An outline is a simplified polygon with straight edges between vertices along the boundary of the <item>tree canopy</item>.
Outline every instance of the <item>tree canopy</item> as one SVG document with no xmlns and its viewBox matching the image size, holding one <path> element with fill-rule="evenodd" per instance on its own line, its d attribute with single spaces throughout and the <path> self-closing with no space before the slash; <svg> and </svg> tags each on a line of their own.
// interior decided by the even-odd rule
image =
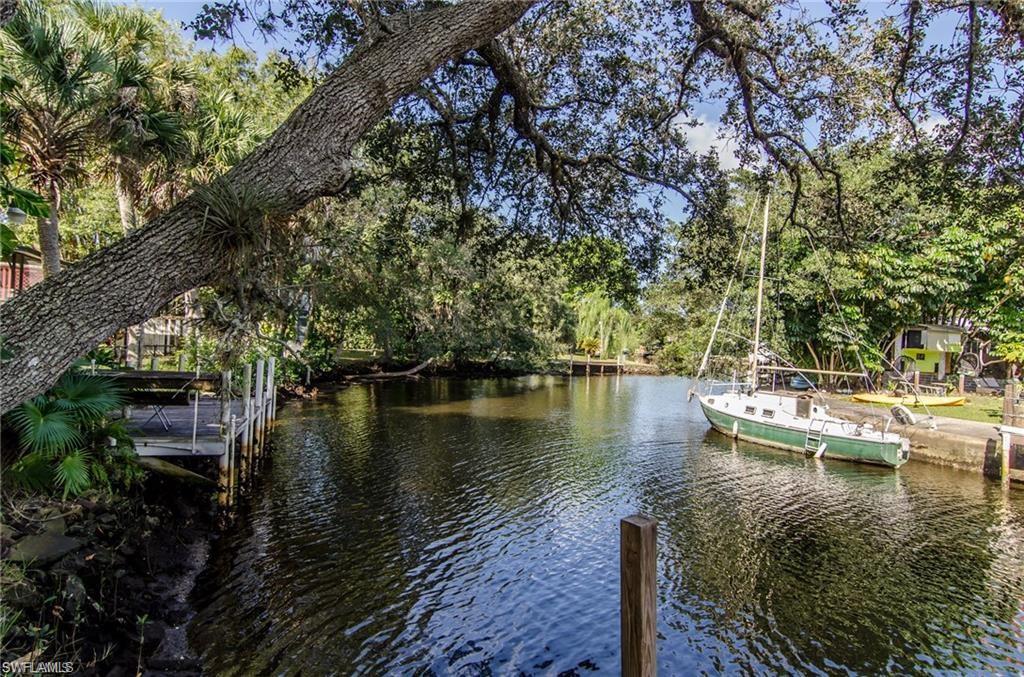
<svg viewBox="0 0 1024 677">
<path fill-rule="evenodd" d="M 872 205 L 848 164 L 864 143 L 924 201 L 969 219 L 959 195 L 986 195 L 977 208 L 995 223 L 1007 220 L 988 211 L 1000 198 L 1011 202 L 1022 171 L 1022 18 L 1012 2 L 910 2 L 883 7 L 848 3 L 824 6 L 761 1 L 483 3 L 471 1 L 448 7 L 416 2 L 258 2 L 209 3 L 191 25 L 198 36 L 229 37 L 247 24 L 287 42 L 279 58 L 261 67 L 215 60 L 198 70 L 216 79 L 221 67 L 236 74 L 232 106 L 220 108 L 216 91 L 199 98 L 211 111 L 192 138 L 193 173 L 167 172 L 146 216 L 151 222 L 2 308 L 18 381 L 12 399 L 42 391 L 78 352 L 118 327 L 144 316 L 189 287 L 220 283 L 238 250 L 264 251 L 248 263 L 271 263 L 266 244 L 295 249 L 309 242 L 302 225 L 325 196 L 347 203 L 374 189 L 396 191 L 429 205 L 432 235 L 459 248 L 472 241 L 495 255 L 526 246 L 585 252 L 567 256 L 570 285 L 587 292 L 573 277 L 589 267 L 613 268 L 603 289 L 628 307 L 633 288 L 656 278 L 665 246 L 665 212 L 672 211 L 691 246 L 676 250 L 677 267 L 704 271 L 706 281 L 728 260 L 730 238 L 743 229 L 733 212 L 727 176 L 716 158 L 693 145 L 689 134 L 711 111 L 721 111 L 719 132 L 736 141 L 740 161 L 754 175 L 746 185 L 773 183 L 786 200 L 782 220 L 790 226 L 840 243 L 835 256 L 884 256 L 866 249 L 876 234 L 858 229 L 874 220 L 860 214 Z M 113 274 L 125 281 L 113 314 L 99 322 L 90 316 L 110 289 L 85 292 L 96 278 Z M 281 119 L 263 119 L 248 139 L 236 111 L 259 116 L 290 105 L 294 91 L 308 96 L 273 134 L 264 131 Z M 72 314 L 73 337 L 47 331 L 52 346 L 40 346 L 29 327 L 48 327 L 46 305 Z M 921 259 L 914 271 L 923 275 L 939 252 L 896 250 Z M 123 268 L 159 258 L 167 263 L 129 276 Z M 272 70 L 274 86 L 260 92 L 264 77 L 245 83 L 262 67 Z M 865 265 L 862 274 L 882 295 L 898 276 L 876 282 Z M 1015 303 L 994 299 L 992 326 Z M 145 301 L 128 301 L 127 287 L 146 289 Z M 493 224 L 485 243 L 475 241 L 481 223 Z M 105 160 L 139 160 L 111 148 Z M 219 236 L 205 226 L 211 212 L 217 216 Z M 17 35 L 18 17 L 4 29 L 5 36 Z M 803 292 L 797 305 L 815 305 Z M 943 229 L 954 249 L 955 230 Z"/>
</svg>

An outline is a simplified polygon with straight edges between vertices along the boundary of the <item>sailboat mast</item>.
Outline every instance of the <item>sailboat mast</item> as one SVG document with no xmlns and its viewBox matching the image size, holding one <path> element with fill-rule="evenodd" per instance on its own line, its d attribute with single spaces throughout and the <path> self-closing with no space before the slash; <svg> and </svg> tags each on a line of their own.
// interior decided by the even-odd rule
<svg viewBox="0 0 1024 677">
<path fill-rule="evenodd" d="M 760 259 L 756 307 L 754 343 L 751 373 L 752 377 L 752 387 L 756 392 L 758 384 L 758 359 L 760 342 L 765 266 L 768 229 L 769 205 L 770 195 L 766 194 L 764 206 L 763 228 L 762 229 Z"/>
</svg>

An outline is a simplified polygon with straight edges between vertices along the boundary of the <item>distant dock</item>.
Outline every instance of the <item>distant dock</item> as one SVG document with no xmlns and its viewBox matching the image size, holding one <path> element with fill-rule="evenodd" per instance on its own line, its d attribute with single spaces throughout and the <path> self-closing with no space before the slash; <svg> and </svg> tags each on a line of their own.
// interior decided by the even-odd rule
<svg viewBox="0 0 1024 677">
<path fill-rule="evenodd" d="M 599 359 L 581 355 L 574 355 L 549 361 L 552 373 L 576 376 L 593 376 L 623 374 L 637 374 L 656 375 L 660 373 L 659 369 L 654 365 L 628 361 L 624 359 Z"/>
</svg>

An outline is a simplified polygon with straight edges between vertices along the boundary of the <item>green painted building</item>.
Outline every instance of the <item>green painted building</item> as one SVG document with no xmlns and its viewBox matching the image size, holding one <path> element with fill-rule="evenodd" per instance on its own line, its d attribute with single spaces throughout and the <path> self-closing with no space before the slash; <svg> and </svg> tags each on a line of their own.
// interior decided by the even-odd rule
<svg viewBox="0 0 1024 677">
<path fill-rule="evenodd" d="M 895 356 L 904 358 L 912 363 L 916 371 L 933 376 L 935 380 L 944 380 L 952 370 L 952 364 L 955 358 L 962 350 L 963 329 L 957 326 L 933 324 L 920 324 L 907 327 L 897 333 L 895 344 Z"/>
</svg>

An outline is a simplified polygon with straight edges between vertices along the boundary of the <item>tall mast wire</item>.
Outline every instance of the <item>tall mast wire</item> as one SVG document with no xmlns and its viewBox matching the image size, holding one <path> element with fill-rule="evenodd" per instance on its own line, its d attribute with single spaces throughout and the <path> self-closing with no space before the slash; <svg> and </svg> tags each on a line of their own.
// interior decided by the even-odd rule
<svg viewBox="0 0 1024 677">
<path fill-rule="evenodd" d="M 750 227 L 757 205 L 756 198 L 751 207 L 739 246 L 733 273 L 729 280 L 719 308 L 713 330 L 694 381 L 699 381 L 709 362 L 712 348 L 722 320 L 732 286 L 737 276 L 741 264 Z"/>
<path fill-rule="evenodd" d="M 765 266 L 769 213 L 770 193 L 766 193 L 764 205 L 764 213 L 761 244 L 755 324 L 755 328 L 751 376 L 752 387 L 756 392 L 758 384 L 758 357 L 760 349 L 760 340 Z"/>
</svg>

